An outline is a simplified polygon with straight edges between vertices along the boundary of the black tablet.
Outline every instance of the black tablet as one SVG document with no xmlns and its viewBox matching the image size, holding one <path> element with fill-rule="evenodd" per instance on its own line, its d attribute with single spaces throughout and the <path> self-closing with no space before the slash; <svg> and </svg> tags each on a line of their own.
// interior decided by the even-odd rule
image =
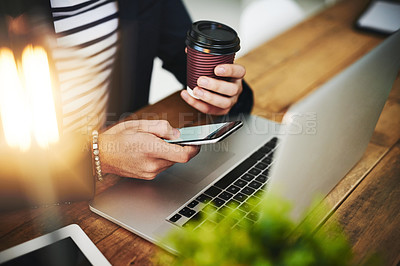
<svg viewBox="0 0 400 266">
<path fill-rule="evenodd" d="M 18 266 L 30 265 L 49 266 L 47 265 L 70 266 L 103 265 L 111 265 L 79 226 L 75 224 L 71 224 L 58 230 L 36 238 L 0 252 L 0 266 L 9 266 L 20 265 Z"/>
</svg>

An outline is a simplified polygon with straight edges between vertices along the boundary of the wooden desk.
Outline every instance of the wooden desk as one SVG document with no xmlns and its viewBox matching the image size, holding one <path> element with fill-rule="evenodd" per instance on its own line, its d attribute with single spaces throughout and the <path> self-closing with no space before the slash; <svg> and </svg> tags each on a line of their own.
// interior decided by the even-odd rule
<svg viewBox="0 0 400 266">
<path fill-rule="evenodd" d="M 352 28 L 353 21 L 367 4 L 367 0 L 344 0 L 338 4 L 314 16 L 274 39 L 266 43 L 237 61 L 247 67 L 247 80 L 255 91 L 255 105 L 253 113 L 262 116 L 279 121 L 287 108 L 325 82 L 380 43 L 384 39 L 377 36 L 355 32 Z M 333 208 L 334 216 L 328 216 L 322 223 L 321 230 L 334 219 L 338 219 L 343 226 L 351 241 L 358 261 L 362 261 L 365 256 L 373 251 L 381 252 L 386 265 L 398 264 L 400 260 L 400 192 L 399 180 L 400 176 L 400 79 L 397 79 L 396 84 L 386 104 L 371 141 L 363 158 L 325 199 Z M 71 223 L 79 224 L 110 262 L 114 265 L 151 265 L 151 258 L 159 248 L 145 240 L 89 211 L 87 201 L 70 204 L 0 214 L 0 251 Z M 174 94 L 161 102 L 145 108 L 136 114 L 137 117 L 152 119 L 168 119 L 175 127 L 193 123 L 205 118 L 188 107 Z M 108 176 L 103 183 L 97 183 L 97 194 L 119 181 L 120 177 Z"/>
</svg>

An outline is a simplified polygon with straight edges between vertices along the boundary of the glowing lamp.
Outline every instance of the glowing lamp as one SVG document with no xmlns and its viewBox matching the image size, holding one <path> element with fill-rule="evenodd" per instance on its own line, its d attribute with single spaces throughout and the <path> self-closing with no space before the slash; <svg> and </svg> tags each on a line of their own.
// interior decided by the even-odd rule
<svg viewBox="0 0 400 266">
<path fill-rule="evenodd" d="M 44 46 L 28 43 L 21 50 L 16 48 L 17 53 L 8 47 L 0 47 L 0 133 L 0 173 L 0 209 L 4 207 L 8 209 L 28 204 L 38 205 L 92 198 L 94 192 L 94 182 L 92 174 L 90 150 L 89 152 L 84 144 L 85 136 L 70 135 L 66 136 L 61 135 L 57 117 L 57 112 L 55 81 L 48 54 Z"/>
</svg>

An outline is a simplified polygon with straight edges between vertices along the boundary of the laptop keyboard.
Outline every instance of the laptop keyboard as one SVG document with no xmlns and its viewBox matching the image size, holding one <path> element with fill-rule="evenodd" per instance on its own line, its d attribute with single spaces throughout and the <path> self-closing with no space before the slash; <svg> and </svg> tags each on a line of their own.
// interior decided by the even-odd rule
<svg viewBox="0 0 400 266">
<path fill-rule="evenodd" d="M 273 161 L 274 152 L 277 146 L 278 138 L 272 138 L 268 142 L 210 187 L 201 192 L 192 200 L 185 204 L 167 218 L 168 221 L 178 226 L 184 227 L 190 223 L 196 227 L 200 227 L 206 223 L 216 224 L 225 218 L 220 212 L 213 216 L 213 221 L 207 219 L 207 215 L 228 208 L 229 212 L 233 211 L 237 213 L 236 217 L 240 217 L 248 222 L 254 222 L 258 220 L 259 213 L 252 211 L 259 202 L 265 190 L 268 180 L 269 171 Z"/>
</svg>

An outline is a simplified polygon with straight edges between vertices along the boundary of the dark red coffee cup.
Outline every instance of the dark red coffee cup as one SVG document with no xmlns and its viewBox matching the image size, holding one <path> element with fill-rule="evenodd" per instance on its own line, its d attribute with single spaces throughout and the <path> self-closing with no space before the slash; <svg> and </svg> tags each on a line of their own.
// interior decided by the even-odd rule
<svg viewBox="0 0 400 266">
<path fill-rule="evenodd" d="M 232 64 L 234 60 L 236 52 L 240 50 L 240 40 L 235 30 L 221 23 L 210 21 L 197 21 L 192 24 L 192 28 L 187 33 L 186 43 L 187 49 L 187 90 L 192 97 L 197 98 L 193 94 L 193 90 L 197 85 L 197 81 L 200 76 L 206 76 L 219 79 L 224 79 L 214 74 L 214 70 L 217 65 L 224 64 Z"/>
</svg>

